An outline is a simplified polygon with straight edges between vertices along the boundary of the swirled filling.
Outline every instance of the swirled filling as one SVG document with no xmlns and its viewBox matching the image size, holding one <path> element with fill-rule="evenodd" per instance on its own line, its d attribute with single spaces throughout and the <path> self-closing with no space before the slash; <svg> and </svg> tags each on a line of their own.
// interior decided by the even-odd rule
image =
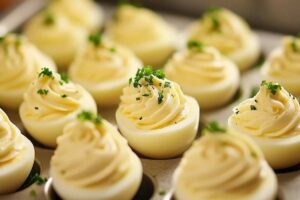
<svg viewBox="0 0 300 200">
<path fill-rule="evenodd" d="M 298 79 L 300 75 L 300 38 L 298 37 L 293 38 L 291 37 L 286 37 L 283 42 L 283 47 L 277 50 L 276 50 L 271 54 L 270 59 L 268 59 L 266 63 L 267 69 L 267 73 L 272 76 L 276 77 L 292 79 Z"/>
<path fill-rule="evenodd" d="M 180 188 L 186 191 L 187 190 L 199 199 L 213 199 L 217 196 L 228 197 L 231 193 L 240 195 L 245 194 L 255 188 L 259 185 L 263 176 L 261 172 L 262 171 L 262 167 L 261 163 L 263 159 L 262 155 L 245 139 L 234 135 L 224 134 L 207 134 L 193 144 L 193 145 L 185 154 L 179 166 L 179 173 L 177 178 L 178 184 L 177 182 L 178 189 Z"/>
<path fill-rule="evenodd" d="M 38 120 L 53 119 L 61 117 L 71 113 L 78 109 L 81 105 L 84 93 L 83 88 L 69 81 L 65 75 L 60 75 L 51 71 L 47 68 L 43 68 L 39 74 L 37 79 L 30 85 L 27 91 L 24 96 L 24 106 L 25 115 L 30 118 Z"/>
<path fill-rule="evenodd" d="M 50 67 L 55 68 L 54 64 L 52 61 L 45 57 L 33 46 L 23 37 L 18 35 L 13 34 L 9 34 L 0 38 L 0 60 L 1 64 L 0 71 L 0 92 L 4 92 L 17 91 L 24 92 L 36 75 L 43 65 L 47 65 Z"/>
<path fill-rule="evenodd" d="M 263 81 L 261 85 L 260 89 L 256 96 L 245 101 L 238 105 L 234 110 L 235 114 L 231 116 L 230 121 L 233 127 L 238 130 L 245 133 L 252 135 L 261 137 L 276 138 L 287 137 L 296 134 L 300 133 L 300 125 L 299 127 L 300 120 L 299 103 L 295 97 L 289 93 L 282 87 L 279 84 L 270 82 Z"/>
<path fill-rule="evenodd" d="M 6 165 L 13 162 L 18 156 L 20 152 L 23 148 L 23 143 L 18 139 L 19 131 L 9 120 L 5 113 L 0 109 L 0 169 Z"/>
<path fill-rule="evenodd" d="M 196 40 L 203 42 L 205 44 L 215 47 L 223 53 L 226 54 L 233 52 L 243 47 L 247 41 L 250 33 L 250 29 L 244 20 L 230 11 L 226 9 L 222 8 L 215 8 L 207 11 L 199 21 L 193 26 L 189 37 Z"/>
<path fill-rule="evenodd" d="M 90 122 L 89 116 L 87 121 L 76 121 L 66 126 L 64 130 L 64 134 L 58 139 L 58 146 L 51 161 L 51 165 L 59 174 L 64 180 L 73 185 L 85 188 L 97 188 L 101 187 L 108 188 L 122 179 L 126 175 L 130 168 L 128 160 L 130 159 L 130 150 L 125 140 L 117 134 L 115 130 L 109 126 L 107 126 L 107 122 L 102 121 Z"/>
<path fill-rule="evenodd" d="M 226 66 L 229 64 L 216 49 L 210 47 L 206 47 L 202 44 L 195 41 L 189 41 L 190 46 L 188 51 L 176 54 L 171 60 L 168 66 L 171 66 L 166 68 L 166 73 L 169 79 L 173 80 L 183 85 L 192 86 L 198 86 L 205 87 L 222 82 L 227 77 Z"/>
<path fill-rule="evenodd" d="M 108 41 L 102 41 L 102 37 L 100 34 L 90 35 L 88 44 L 86 47 L 75 60 L 71 67 L 70 71 L 71 77 L 75 77 L 82 82 L 95 83 L 113 82 L 122 78 L 128 79 L 131 75 L 135 73 L 138 64 L 140 64 L 136 58 L 131 52 L 124 48 L 118 45 L 116 45 Z"/>
<path fill-rule="evenodd" d="M 109 31 L 112 38 L 117 41 L 129 46 L 133 45 L 137 45 L 149 42 L 158 41 L 162 39 L 168 39 L 170 30 L 165 21 L 159 16 L 150 10 L 129 5 L 122 5 L 118 10 L 115 16 L 115 18 L 110 27 Z"/>
<path fill-rule="evenodd" d="M 175 83 L 166 79 L 162 71 L 158 70 L 154 71 L 151 68 L 147 67 L 142 69 L 139 69 L 135 77 L 130 79 L 128 87 L 124 88 L 119 108 L 123 115 L 132 120 L 139 128 L 151 130 L 162 128 L 178 123 L 186 118 L 188 111 L 187 109 L 186 98 L 182 92 L 178 84 Z"/>
</svg>

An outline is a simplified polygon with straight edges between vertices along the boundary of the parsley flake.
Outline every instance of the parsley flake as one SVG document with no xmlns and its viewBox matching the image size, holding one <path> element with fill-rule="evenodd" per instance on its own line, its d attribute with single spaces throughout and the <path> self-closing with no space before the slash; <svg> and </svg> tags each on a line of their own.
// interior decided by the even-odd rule
<svg viewBox="0 0 300 200">
<path fill-rule="evenodd" d="M 251 89 L 251 91 L 249 97 L 250 98 L 254 98 L 252 97 L 256 96 L 257 92 L 258 94 L 259 88 L 258 86 L 253 86 Z"/>
<path fill-rule="evenodd" d="M 160 196 L 163 196 L 167 193 L 166 192 L 165 190 L 161 190 L 159 193 Z"/>
<path fill-rule="evenodd" d="M 116 48 L 112 47 L 108 49 L 110 50 L 109 51 L 113 53 L 117 52 L 116 51 Z"/>
<path fill-rule="evenodd" d="M 65 94 L 62 94 L 61 97 L 64 98 L 69 97 Z"/>
<path fill-rule="evenodd" d="M 256 106 L 252 105 L 250 105 L 250 109 L 253 110 L 257 110 Z"/>
<path fill-rule="evenodd" d="M 163 100 L 164 97 L 163 92 L 164 91 L 160 91 L 159 93 L 158 91 L 158 104 L 161 104 Z"/>
<path fill-rule="evenodd" d="M 53 14 L 51 13 L 47 13 L 45 16 L 43 23 L 48 26 L 51 25 L 53 25 L 55 22 L 55 18 Z"/>
<path fill-rule="evenodd" d="M 39 89 L 37 92 L 38 94 L 43 95 L 47 95 L 49 91 L 46 89 Z"/>
<path fill-rule="evenodd" d="M 262 80 L 261 86 L 263 86 L 267 87 L 268 91 L 269 89 L 270 91 L 274 96 L 279 89 L 280 91 L 282 87 L 278 83 L 268 82 L 264 80 L 263 82 Z"/>
<path fill-rule="evenodd" d="M 61 79 L 64 83 L 68 83 L 69 82 L 69 78 L 67 74 L 65 73 L 60 73 L 60 77 Z"/>
<path fill-rule="evenodd" d="M 38 77 L 45 77 L 46 76 L 50 78 L 54 79 L 53 73 L 49 68 L 45 67 L 41 69 L 43 70 L 39 73 Z"/>
<path fill-rule="evenodd" d="M 35 189 L 33 189 L 30 191 L 30 195 L 35 198 L 37 197 L 37 193 Z"/>
<path fill-rule="evenodd" d="M 200 51 L 202 51 L 205 45 L 202 43 L 195 40 L 192 40 L 188 41 L 187 45 L 188 49 L 196 49 Z"/>
<path fill-rule="evenodd" d="M 97 124 L 100 124 L 102 121 L 102 117 L 100 116 L 98 116 L 93 113 L 89 111 L 84 111 L 80 112 L 77 116 L 77 118 L 83 121 L 91 121 Z"/>
<path fill-rule="evenodd" d="M 100 33 L 95 33 L 97 34 L 93 34 L 88 37 L 88 40 L 96 46 L 99 46 L 101 44 L 102 40 L 102 34 Z"/>
<path fill-rule="evenodd" d="M 222 127 L 217 123 L 219 122 L 213 121 L 209 123 L 205 128 L 207 130 L 211 133 L 222 133 L 226 132 L 226 129 Z"/>
</svg>

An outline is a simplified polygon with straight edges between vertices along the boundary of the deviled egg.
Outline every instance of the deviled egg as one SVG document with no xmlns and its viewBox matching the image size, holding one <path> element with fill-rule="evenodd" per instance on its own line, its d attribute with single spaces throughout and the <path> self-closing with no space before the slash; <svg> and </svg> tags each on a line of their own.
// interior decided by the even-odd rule
<svg viewBox="0 0 300 200">
<path fill-rule="evenodd" d="M 290 92 L 300 98 L 300 40 L 300 36 L 295 37 L 288 37 L 284 38 L 282 46 L 277 48 L 271 52 L 271 54 L 263 65 L 261 71 L 264 79 L 269 80 L 280 83 L 283 86 Z"/>
<path fill-rule="evenodd" d="M 24 33 L 28 38 L 32 42 L 42 51 L 51 57 L 56 63 L 60 69 L 66 69 L 74 58 L 79 49 L 85 44 L 88 33 L 86 30 L 81 27 L 75 25 L 71 22 L 65 17 L 59 14 L 55 14 L 52 10 L 47 9 L 42 11 L 31 19 L 25 27 Z"/>
<path fill-rule="evenodd" d="M 25 181 L 29 175 L 33 165 L 35 157 L 35 153 L 34 148 L 32 144 L 9 119 L 2 109 L 0 109 L 0 181 L 1 185 L 0 190 L 0 194 L 4 194 L 11 193 L 17 191 L 20 187 Z"/>
<path fill-rule="evenodd" d="M 84 109 L 90 110 L 94 113 L 97 113 L 96 103 L 90 94 L 82 87 L 68 80 L 65 74 L 60 75 L 57 73 L 53 72 L 48 68 L 43 68 L 41 72 L 37 76 L 37 77 L 24 94 L 24 101 L 20 107 L 20 117 L 25 127 L 31 136 L 39 142 L 50 147 L 55 147 L 57 137 L 62 134 L 63 128 L 66 124 L 76 118 L 77 114 Z"/>
<path fill-rule="evenodd" d="M 137 191 L 142 179 L 142 166 L 140 160 L 132 151 L 129 147 L 126 141 L 111 124 L 88 111 L 84 111 L 78 114 L 78 119 L 70 123 L 64 128 L 63 135 L 58 138 L 58 146 L 51 160 L 50 169 L 50 173 L 53 179 L 53 185 L 55 189 L 62 198 L 68 200 L 97 200 L 101 199 L 110 200 L 131 200 Z"/>
<path fill-rule="evenodd" d="M 235 134 L 230 131 L 224 133 L 217 129 L 216 132 L 207 133 L 195 142 L 189 150 L 184 155 L 173 176 L 173 187 L 176 200 L 197 200 L 201 199 L 210 200 L 272 200 L 276 198 L 278 186 L 276 176 L 266 161 L 261 151 L 255 143 L 249 138 L 245 136 Z"/>
<path fill-rule="evenodd" d="M 75 59 L 69 69 L 70 78 L 75 82 L 79 83 L 87 89 L 93 96 L 99 106 L 113 106 L 118 105 L 123 88 L 128 85 L 128 79 L 135 74 L 139 66 L 141 66 L 141 61 L 127 48 L 116 44 L 102 38 L 101 34 L 94 34 L 89 36 L 89 41 L 85 47 Z"/>
<path fill-rule="evenodd" d="M 216 108 L 226 103 L 231 100 L 239 87 L 239 83 L 240 77 L 238 68 L 232 61 L 220 54 L 218 50 L 212 47 L 206 46 L 199 42 L 191 40 L 187 45 L 188 49 L 177 53 L 169 60 L 165 67 L 166 78 L 178 83 L 181 87 L 184 93 L 196 98 L 201 108 L 206 109 Z"/>
<path fill-rule="evenodd" d="M 152 70 L 149 66 L 138 70 L 135 76 L 129 80 L 129 85 L 123 89 L 123 93 L 119 107 L 116 113 L 116 121 L 121 132 L 128 141 L 131 147 L 138 152 L 146 156 L 154 158 L 169 158 L 179 155 L 190 146 L 197 133 L 200 112 L 198 103 L 194 98 L 184 95 L 180 87 L 177 83 L 167 80 L 164 74 L 161 70 Z"/>
<path fill-rule="evenodd" d="M 56 67 L 53 61 L 48 57 L 41 52 L 34 46 L 23 36 L 15 34 L 8 34 L 0 38 L 0 102 L 0 106 L 10 109 L 17 109 L 23 100 L 23 94 L 34 78 L 43 66 L 48 66 L 54 71 L 56 71 Z"/>
<path fill-rule="evenodd" d="M 176 48 L 176 38 L 175 31 L 165 22 L 163 18 L 154 12 L 148 9 L 125 4 L 119 7 L 115 13 L 114 20 L 109 23 L 107 30 L 107 36 L 114 41 L 130 48 L 145 64 L 150 65 L 157 66 L 161 66 Z"/>
<path fill-rule="evenodd" d="M 207 45 L 213 46 L 219 50 L 223 54 L 228 57 L 237 64 L 240 70 L 244 70 L 252 66 L 256 61 L 260 55 L 260 46 L 258 38 L 245 21 L 241 17 L 230 11 L 224 8 L 211 8 L 205 12 L 201 19 L 193 23 L 188 31 L 188 38 L 202 42 Z"/>
<path fill-rule="evenodd" d="M 260 89 L 256 96 L 246 100 L 233 109 L 234 114 L 232 114 L 228 121 L 229 127 L 237 133 L 249 135 L 253 138 L 260 147 L 265 155 L 266 159 L 273 168 L 277 169 L 290 167 L 299 163 L 300 163 L 300 157 L 299 153 L 300 149 L 300 108 L 298 100 L 290 93 L 285 90 L 282 86 L 277 83 L 263 81 L 260 87 Z"/>
</svg>

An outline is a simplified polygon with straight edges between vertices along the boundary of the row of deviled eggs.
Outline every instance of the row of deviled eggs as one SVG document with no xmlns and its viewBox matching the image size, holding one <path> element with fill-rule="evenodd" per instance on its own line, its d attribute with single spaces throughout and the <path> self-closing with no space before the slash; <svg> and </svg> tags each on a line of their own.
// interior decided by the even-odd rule
<svg viewBox="0 0 300 200">
<path fill-rule="evenodd" d="M 58 146 L 52 159 L 50 169 L 55 189 L 65 199 L 117 199 L 121 196 L 130 200 L 138 188 L 141 178 L 142 170 L 140 162 L 127 144 L 126 140 L 135 151 L 152 158 L 169 158 L 180 154 L 190 147 L 196 136 L 199 120 L 199 108 L 196 100 L 183 94 L 178 84 L 164 78 L 164 74 L 159 70 L 148 68 L 139 69 L 128 85 L 124 90 L 116 116 L 118 127 L 123 136 L 110 124 L 97 116 L 96 105 L 91 96 L 82 87 L 64 79 L 45 67 L 25 94 L 25 101 L 21 104 L 20 113 L 23 124 L 31 135 L 43 144 L 56 146 L 56 141 Z M 226 132 L 215 125 L 208 129 L 209 133 L 196 140 L 191 148 L 185 153 L 181 162 L 174 175 L 175 196 L 179 199 L 195 199 L 200 198 L 213 199 L 218 197 L 228 199 L 235 197 L 249 199 L 273 199 L 276 195 L 277 182 L 274 174 L 264 159 L 275 169 L 290 167 L 299 163 L 299 136 L 300 108 L 298 100 L 281 86 L 275 83 L 263 81 L 259 91 L 254 97 L 244 101 L 233 110 L 234 112 L 228 121 L 230 131 Z M 4 112 L 1 112 L 1 140 L 5 148 L 1 148 L 2 173 L 1 182 L 8 179 L 17 172 L 23 175 L 16 179 L 12 179 L 16 185 L 7 185 L 3 192 L 12 191 L 26 178 L 34 159 L 33 146 L 8 119 Z M 212 178 L 218 173 L 224 174 L 215 179 Z M 219 186 L 226 183 L 227 187 L 223 187 L 221 192 Z M 68 103 L 59 101 L 68 98 Z M 61 97 L 66 93 L 72 97 Z M 31 126 L 40 128 L 31 130 Z M 34 113 L 41 109 L 41 113 Z M 43 86 L 42 91 L 38 86 Z M 26 99 L 27 95 L 33 96 Z M 124 154 L 125 158 L 119 157 Z M 132 163 L 127 161 L 132 159 Z M 73 110 L 69 108 L 78 108 Z"/>
</svg>

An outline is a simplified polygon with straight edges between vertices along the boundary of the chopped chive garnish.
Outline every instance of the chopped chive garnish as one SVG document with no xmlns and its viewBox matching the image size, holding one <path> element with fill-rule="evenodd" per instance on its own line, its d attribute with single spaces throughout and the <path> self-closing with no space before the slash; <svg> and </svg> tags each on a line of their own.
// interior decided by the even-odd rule
<svg viewBox="0 0 300 200">
<path fill-rule="evenodd" d="M 267 87 L 268 91 L 269 89 L 270 91 L 274 96 L 279 89 L 280 91 L 282 87 L 278 83 L 268 82 L 264 80 L 263 82 L 262 80 L 261 86 L 263 86 Z"/>
<path fill-rule="evenodd" d="M 250 105 L 250 109 L 253 110 L 257 110 L 256 106 L 252 105 Z"/>
<path fill-rule="evenodd" d="M 65 73 L 60 73 L 60 77 L 61 79 L 64 83 L 68 83 L 69 82 L 69 78 L 67 74 Z"/>
<path fill-rule="evenodd" d="M 61 96 L 62 98 L 66 98 L 68 96 L 66 94 L 62 94 Z"/>
<path fill-rule="evenodd" d="M 202 43 L 195 40 L 192 40 L 188 41 L 187 45 L 188 49 L 196 49 L 200 51 L 202 51 L 205 45 Z"/>
<path fill-rule="evenodd" d="M 116 52 L 116 48 L 112 47 L 108 49 L 110 50 L 109 51 L 113 53 Z"/>
<path fill-rule="evenodd" d="M 226 129 L 222 127 L 217 123 L 219 122 L 213 121 L 209 123 L 205 128 L 207 130 L 211 133 L 222 133 L 226 132 Z"/>
<path fill-rule="evenodd" d="M 42 70 L 39 74 L 38 77 L 45 77 L 46 76 L 53 79 L 54 78 L 53 73 L 49 68 L 45 67 L 46 68 L 42 68 Z"/>
<path fill-rule="evenodd" d="M 161 104 L 163 100 L 164 97 L 163 92 L 164 91 L 160 91 L 159 93 L 158 91 L 158 104 Z"/>
<path fill-rule="evenodd" d="M 102 34 L 100 33 L 95 33 L 97 34 L 93 34 L 88 37 L 88 40 L 96 46 L 99 46 L 101 44 L 102 40 Z"/>
<path fill-rule="evenodd" d="M 55 22 L 55 18 L 53 14 L 51 13 L 47 13 L 45 16 L 44 21 L 43 21 L 45 25 L 53 25 Z"/>
<path fill-rule="evenodd" d="M 253 98 L 258 92 L 259 91 L 259 87 L 257 86 L 253 86 L 251 89 L 251 91 L 249 97 L 249 98 Z"/>
<path fill-rule="evenodd" d="M 102 121 L 102 117 L 100 116 L 98 116 L 93 113 L 89 111 L 84 111 L 80 112 L 77 116 L 77 118 L 83 121 L 91 121 L 97 124 L 101 123 Z"/>
<path fill-rule="evenodd" d="M 38 94 L 43 95 L 47 95 L 49 91 L 46 89 L 39 89 L 37 92 Z"/>
</svg>

